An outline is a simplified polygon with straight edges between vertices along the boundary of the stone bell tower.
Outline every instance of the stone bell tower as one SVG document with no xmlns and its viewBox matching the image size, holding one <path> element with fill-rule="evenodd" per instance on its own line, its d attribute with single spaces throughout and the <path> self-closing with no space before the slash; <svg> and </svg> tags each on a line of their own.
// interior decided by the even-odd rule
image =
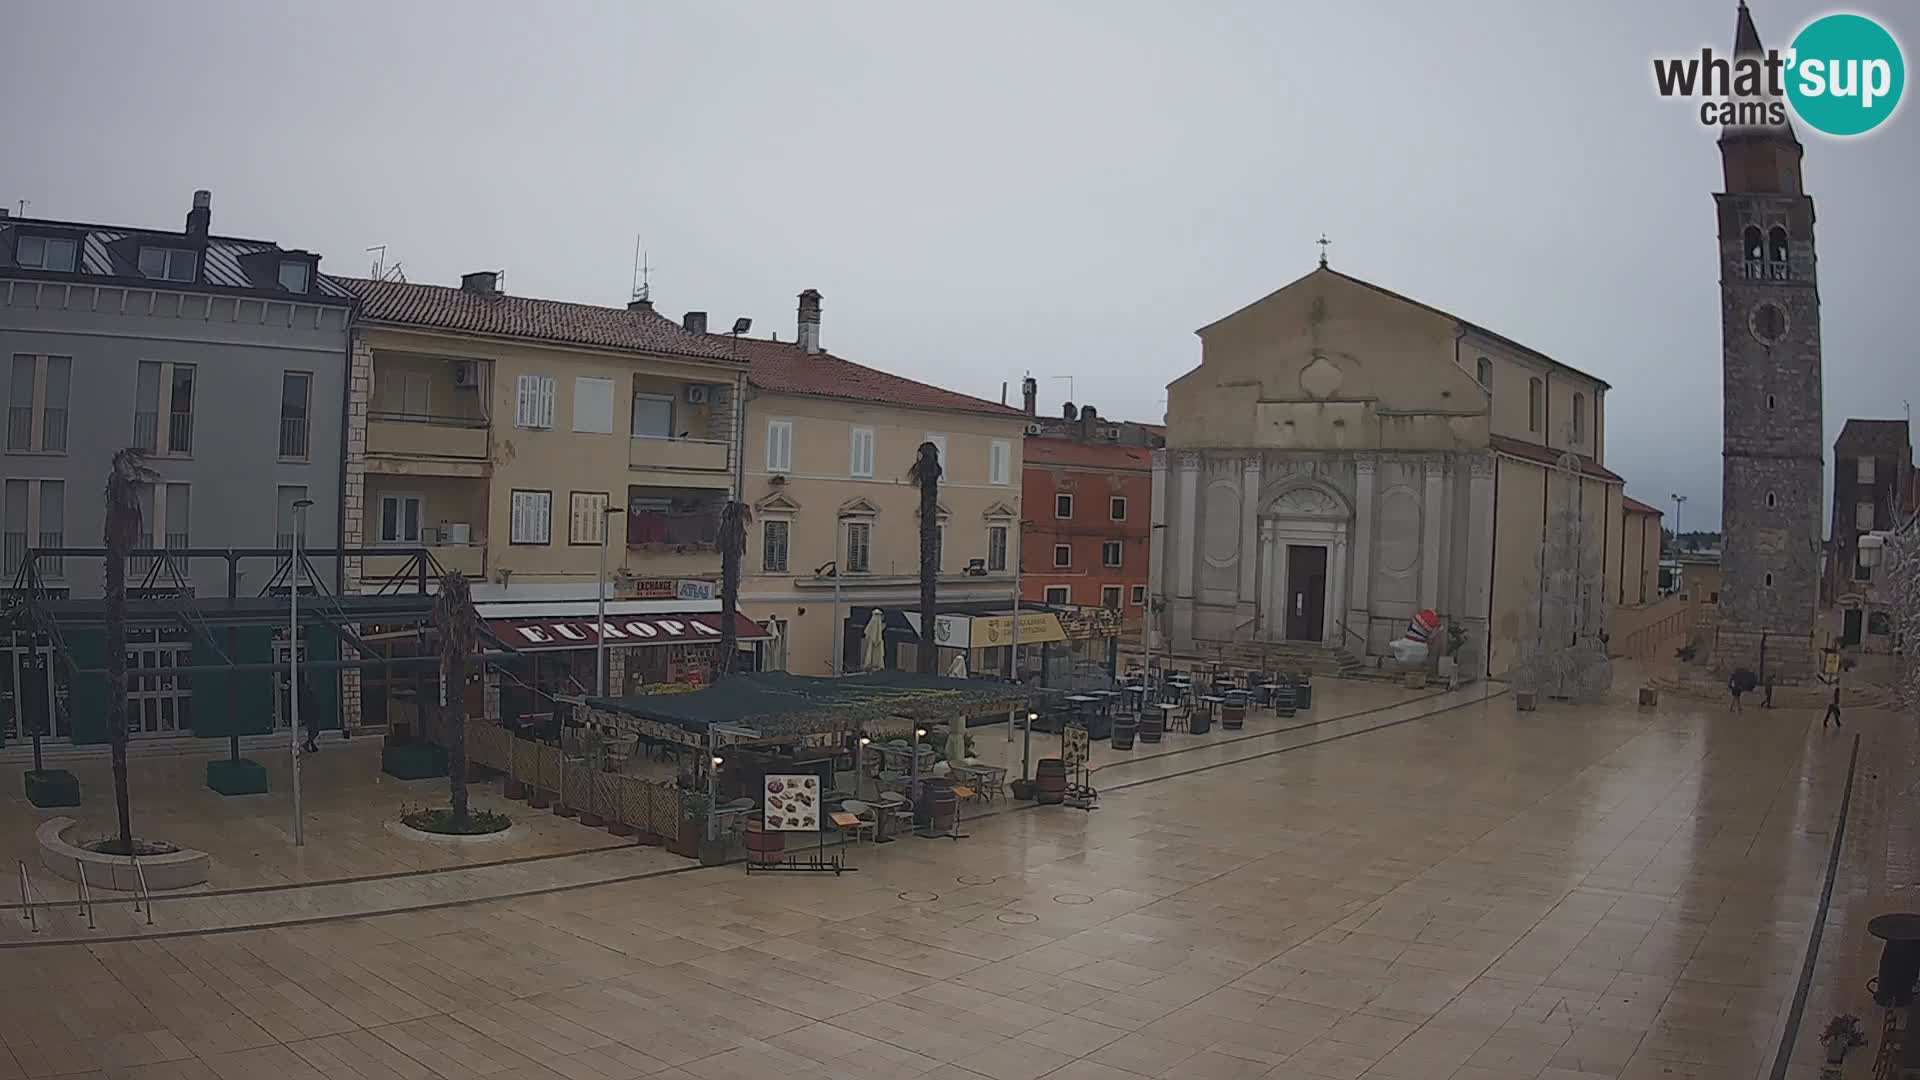
<svg viewBox="0 0 1920 1080">
<path fill-rule="evenodd" d="M 1721 281 L 1723 360 L 1722 620 L 1714 646 L 1714 667 L 1723 673 L 1743 667 L 1784 684 L 1805 681 L 1813 674 L 1824 495 L 1822 365 L 1813 203 L 1802 187 L 1802 148 L 1789 123 L 1776 127 L 1725 128 L 1720 138 L 1725 190 L 1716 195 Z M 1744 2 L 1737 15 L 1735 55 L 1759 55 L 1763 48 Z"/>
</svg>

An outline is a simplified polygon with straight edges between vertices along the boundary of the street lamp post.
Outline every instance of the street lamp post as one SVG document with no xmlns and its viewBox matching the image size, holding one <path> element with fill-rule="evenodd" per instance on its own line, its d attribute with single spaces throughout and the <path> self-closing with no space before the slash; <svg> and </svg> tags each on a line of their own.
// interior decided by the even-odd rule
<svg viewBox="0 0 1920 1080">
<path fill-rule="evenodd" d="M 1676 493 L 1669 495 L 1675 506 L 1673 525 L 1674 545 L 1674 552 L 1676 559 L 1680 551 L 1680 541 L 1681 509 L 1688 497 Z"/>
<path fill-rule="evenodd" d="M 289 583 L 288 683 L 291 790 L 293 813 L 293 836 L 296 847 L 304 847 L 304 830 L 300 766 L 301 734 L 299 664 L 300 645 L 298 611 L 298 596 L 302 559 L 302 539 L 305 529 L 305 511 L 313 505 L 313 500 L 301 499 L 293 502 L 293 531 Z"/>
<path fill-rule="evenodd" d="M 625 513 L 623 509 L 610 506 L 604 509 L 602 536 L 599 548 L 599 567 L 596 603 L 596 653 L 596 693 L 603 698 L 608 695 L 606 652 L 607 648 L 605 631 L 606 621 L 605 601 L 608 584 L 607 579 L 607 560 L 609 537 L 612 530 L 612 515 Z"/>
</svg>

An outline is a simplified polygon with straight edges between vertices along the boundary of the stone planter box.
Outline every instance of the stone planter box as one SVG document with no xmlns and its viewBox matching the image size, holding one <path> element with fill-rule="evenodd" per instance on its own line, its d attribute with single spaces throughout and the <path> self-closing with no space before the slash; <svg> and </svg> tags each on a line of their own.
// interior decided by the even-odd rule
<svg viewBox="0 0 1920 1080">
<path fill-rule="evenodd" d="M 1648 707 L 1657 706 L 1659 698 L 1659 692 L 1657 688 L 1650 686 L 1644 686 L 1638 689 L 1638 705 Z"/>
<path fill-rule="evenodd" d="M 1403 684 L 1406 689 L 1413 690 L 1422 690 L 1426 688 L 1427 679 L 1425 671 L 1409 671 L 1404 673 Z"/>
<path fill-rule="evenodd" d="M 425 743 L 410 743 L 402 745 L 385 745 L 382 750 L 382 772 L 403 780 L 426 779 L 446 776 L 448 772 L 447 753 L 444 749 Z"/>
<path fill-rule="evenodd" d="M 43 823 L 35 832 L 42 865 L 56 876 L 78 882 L 83 864 L 88 886 L 132 893 L 137 890 L 141 876 L 150 892 L 182 889 L 206 883 L 209 876 L 209 858 L 206 852 L 187 849 L 165 854 L 142 856 L 138 859 L 139 872 L 130 857 L 96 853 L 69 842 L 65 835 L 77 824 L 70 817 L 54 817 Z"/>
<path fill-rule="evenodd" d="M 28 769 L 23 775 L 23 786 L 26 797 L 32 805 L 43 808 L 77 806 L 81 803 L 79 782 L 73 774 L 65 770 L 45 770 L 37 772 Z"/>
<path fill-rule="evenodd" d="M 268 773 L 265 767 L 254 761 L 245 758 L 212 760 L 206 763 L 206 785 L 212 790 L 226 796 L 235 796 L 265 793 L 269 791 Z"/>
<path fill-rule="evenodd" d="M 1537 691 L 1515 691 L 1516 710 L 1529 712 L 1537 710 Z"/>
<path fill-rule="evenodd" d="M 466 845 L 492 843 L 506 839 L 513 834 L 516 826 L 512 826 L 495 832 L 469 835 L 433 833 L 413 828 L 398 819 L 386 822 L 383 827 L 387 833 L 400 837 L 433 843 L 457 845 Z"/>
</svg>

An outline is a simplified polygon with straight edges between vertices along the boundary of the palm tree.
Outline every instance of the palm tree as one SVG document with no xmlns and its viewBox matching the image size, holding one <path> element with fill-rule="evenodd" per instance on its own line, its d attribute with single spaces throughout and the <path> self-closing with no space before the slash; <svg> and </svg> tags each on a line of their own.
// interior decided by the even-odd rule
<svg viewBox="0 0 1920 1080">
<path fill-rule="evenodd" d="M 722 558 L 720 653 L 714 670 L 717 677 L 731 672 L 737 656 L 736 618 L 741 566 L 747 543 L 747 529 L 752 517 L 749 505 L 737 500 L 730 500 L 722 510 L 720 521 L 718 543 Z"/>
<path fill-rule="evenodd" d="M 146 463 L 146 456 L 140 449 L 129 447 L 115 452 L 104 492 L 105 505 L 104 542 L 107 549 L 105 564 L 105 646 L 109 687 L 107 721 L 119 832 L 118 851 L 122 854 L 134 854 L 127 775 L 128 726 L 127 721 L 128 690 L 126 664 L 126 562 L 129 553 L 146 535 L 137 493 L 141 485 L 155 483 L 159 477 Z"/>
<path fill-rule="evenodd" d="M 921 443 L 909 476 L 920 492 L 919 522 L 920 540 L 920 597 L 922 644 L 916 651 L 918 672 L 931 675 L 936 672 L 936 649 L 934 641 L 937 577 L 940 554 L 938 512 L 939 484 L 942 473 L 937 446 L 930 441 Z"/>
<path fill-rule="evenodd" d="M 468 806 L 465 697 L 467 662 L 478 636 L 478 622 L 466 578 L 458 572 L 449 572 L 442 578 L 432 613 L 432 620 L 439 637 L 448 735 L 448 768 L 452 824 L 456 831 L 464 828 L 468 821 Z"/>
</svg>

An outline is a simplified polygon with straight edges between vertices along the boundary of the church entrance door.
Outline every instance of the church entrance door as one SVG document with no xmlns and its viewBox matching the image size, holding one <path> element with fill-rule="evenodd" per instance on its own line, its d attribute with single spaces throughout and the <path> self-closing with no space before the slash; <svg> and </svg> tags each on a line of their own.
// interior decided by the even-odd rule
<svg viewBox="0 0 1920 1080">
<path fill-rule="evenodd" d="M 1285 636 L 1288 640 L 1320 642 L 1323 637 L 1326 596 L 1328 551 L 1326 547 L 1318 545 L 1287 545 L 1287 588 Z"/>
</svg>

